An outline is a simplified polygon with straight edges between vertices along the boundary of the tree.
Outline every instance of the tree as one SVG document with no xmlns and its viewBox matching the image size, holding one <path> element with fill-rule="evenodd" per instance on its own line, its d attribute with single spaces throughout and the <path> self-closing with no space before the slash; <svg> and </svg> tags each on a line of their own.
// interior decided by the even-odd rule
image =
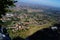
<svg viewBox="0 0 60 40">
<path fill-rule="evenodd" d="M 0 40 L 4 39 L 2 40 L 11 40 L 11 37 L 10 39 L 8 32 L 7 34 L 7 29 L 2 27 L 3 23 L 1 19 L 3 14 L 4 16 L 7 11 L 8 13 L 9 7 L 11 7 L 15 5 L 13 4 L 17 2 L 18 1 L 10 0 L 0 0 L 0 36 L 1 34 L 0 39 L 2 36 L 2 39 Z M 6 36 L 7 37 L 3 37 L 2 33 Z"/>
<path fill-rule="evenodd" d="M 3 24 L 2 20 L 1 19 L 3 14 L 4 16 L 7 11 L 8 13 L 9 7 L 15 6 L 14 3 L 18 2 L 14 0 L 0 0 L 0 25 Z"/>
</svg>

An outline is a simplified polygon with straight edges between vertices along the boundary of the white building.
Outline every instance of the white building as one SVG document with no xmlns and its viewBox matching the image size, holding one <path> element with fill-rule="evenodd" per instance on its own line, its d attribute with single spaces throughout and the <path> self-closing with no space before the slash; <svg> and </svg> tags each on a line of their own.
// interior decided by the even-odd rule
<svg viewBox="0 0 60 40">
<path fill-rule="evenodd" d="M 6 17 L 10 17 L 14 16 L 14 15 L 10 13 L 6 13 Z"/>
</svg>

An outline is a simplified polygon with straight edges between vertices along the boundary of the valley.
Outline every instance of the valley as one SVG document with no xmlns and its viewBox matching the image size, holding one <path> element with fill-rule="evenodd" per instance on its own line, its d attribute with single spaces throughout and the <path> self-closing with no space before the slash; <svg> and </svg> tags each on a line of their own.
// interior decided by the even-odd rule
<svg viewBox="0 0 60 40">
<path fill-rule="evenodd" d="M 3 26 L 4 26 L 8 29 L 8 33 L 9 33 L 11 38 L 13 38 L 17 36 L 20 36 L 21 38 L 25 38 L 24 39 L 33 34 L 39 30 L 41 30 L 45 28 L 47 28 L 51 26 L 56 23 L 60 23 L 60 18 L 59 14 L 60 16 L 60 11 L 53 10 L 49 8 L 50 9 L 46 8 L 44 10 L 44 7 L 42 8 L 37 9 L 39 8 L 32 8 L 28 6 L 24 5 L 26 6 L 20 6 L 15 8 L 11 8 L 12 11 L 8 13 L 7 12 L 5 16 L 4 17 L 3 15 L 1 20 L 5 23 L 4 24 Z"/>
</svg>

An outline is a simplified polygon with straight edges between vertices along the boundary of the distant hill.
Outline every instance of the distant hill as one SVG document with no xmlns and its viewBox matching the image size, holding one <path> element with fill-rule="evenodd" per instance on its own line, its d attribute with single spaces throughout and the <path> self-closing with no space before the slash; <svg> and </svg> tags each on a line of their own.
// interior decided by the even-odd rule
<svg viewBox="0 0 60 40">
<path fill-rule="evenodd" d="M 23 7 L 28 8 L 39 9 L 44 9 L 47 10 L 45 9 L 56 10 L 60 10 L 60 8 L 49 6 L 37 4 L 28 3 L 22 2 L 17 2 L 16 5 L 18 7 Z"/>
</svg>

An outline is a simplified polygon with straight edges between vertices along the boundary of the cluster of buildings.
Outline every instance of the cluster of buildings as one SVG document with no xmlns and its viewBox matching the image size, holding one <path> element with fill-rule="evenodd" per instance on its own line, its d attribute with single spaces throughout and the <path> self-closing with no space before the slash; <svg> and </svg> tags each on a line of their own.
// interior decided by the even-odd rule
<svg viewBox="0 0 60 40">
<path fill-rule="evenodd" d="M 24 23 L 26 24 L 20 23 L 17 23 L 15 24 L 12 26 L 7 28 L 9 29 L 12 29 L 13 32 L 20 30 L 22 30 L 29 29 L 28 24 L 30 23 Z"/>
<path fill-rule="evenodd" d="M 19 23 L 14 22 L 16 23 L 11 26 L 7 28 L 10 29 L 12 29 L 12 31 L 22 30 L 27 29 L 29 29 L 28 24 L 29 26 L 29 22 L 27 22 L 21 23 L 20 21 L 16 21 Z M 10 18 L 20 18 L 18 19 L 23 18 L 26 16 L 26 17 L 28 16 L 24 14 L 24 16 L 18 16 L 21 14 L 18 15 L 17 13 L 11 14 L 13 13 L 6 13 L 6 15 L 1 18 L 3 19 L 0 19 L 4 22 L 13 20 L 11 21 L 15 21 Z"/>
</svg>

